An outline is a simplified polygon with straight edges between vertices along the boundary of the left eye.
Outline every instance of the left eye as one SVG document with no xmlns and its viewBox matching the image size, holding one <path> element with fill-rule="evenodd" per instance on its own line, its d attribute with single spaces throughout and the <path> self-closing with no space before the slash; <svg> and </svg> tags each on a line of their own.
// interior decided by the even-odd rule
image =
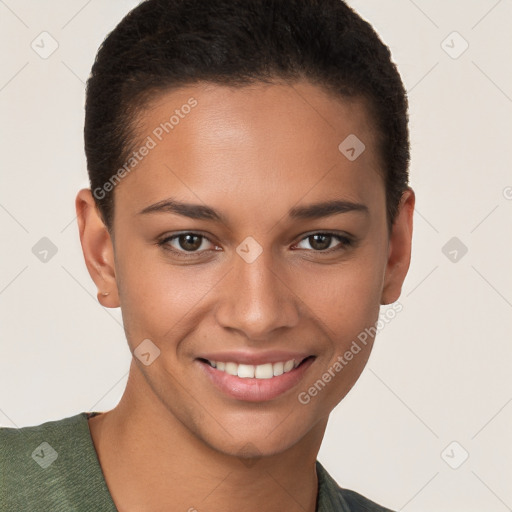
<svg viewBox="0 0 512 512">
<path fill-rule="evenodd" d="M 345 236 L 337 235 L 333 233 L 315 233 L 308 236 L 301 240 L 299 244 L 307 241 L 314 250 L 315 252 L 319 252 L 326 251 L 332 249 L 338 245 L 340 249 L 347 246 L 351 245 L 351 240 Z M 336 240 L 339 242 L 333 246 L 331 244 Z"/>
</svg>

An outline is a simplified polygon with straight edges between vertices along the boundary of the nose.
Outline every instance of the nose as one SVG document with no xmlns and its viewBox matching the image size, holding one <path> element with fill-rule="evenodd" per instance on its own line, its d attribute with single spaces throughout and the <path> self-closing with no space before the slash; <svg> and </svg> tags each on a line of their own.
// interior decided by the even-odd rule
<svg viewBox="0 0 512 512">
<path fill-rule="evenodd" d="M 273 263 L 271 250 L 264 250 L 257 259 L 249 263 L 236 254 L 232 269 L 227 275 L 222 286 L 223 290 L 216 311 L 216 320 L 223 328 L 238 331 L 249 340 L 258 341 L 267 340 L 274 335 L 276 331 L 296 326 L 300 320 L 299 309 L 300 300 L 294 293 L 289 279 L 291 272 Z"/>
</svg>

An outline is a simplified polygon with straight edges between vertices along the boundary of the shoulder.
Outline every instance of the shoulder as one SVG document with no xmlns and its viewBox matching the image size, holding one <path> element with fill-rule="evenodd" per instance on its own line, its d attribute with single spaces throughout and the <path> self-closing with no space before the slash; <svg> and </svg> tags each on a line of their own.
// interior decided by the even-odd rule
<svg viewBox="0 0 512 512">
<path fill-rule="evenodd" d="M 102 480 L 98 476 L 98 462 L 90 436 L 87 413 L 83 412 L 63 419 L 45 422 L 39 425 L 19 428 L 0 428 L 0 503 L 8 505 L 7 510 L 79 510 L 74 505 L 78 498 L 84 499 L 84 492 L 89 485 L 91 489 L 101 489 Z"/>
<path fill-rule="evenodd" d="M 39 425 L 17 428 L 0 427 L 0 459 L 3 468 L 7 467 L 11 470 L 18 468 L 27 468 L 27 463 L 31 461 L 36 463 L 41 467 L 49 464 L 50 459 L 56 460 L 58 453 L 54 453 L 52 443 L 61 445 L 63 441 L 69 441 L 69 436 L 85 425 L 85 412 L 64 419 L 45 422 Z"/>
<path fill-rule="evenodd" d="M 19 474 L 33 473 L 32 469 L 47 468 L 62 454 L 69 461 L 69 453 L 60 454 L 58 448 L 68 448 L 69 443 L 73 444 L 73 439 L 80 439 L 80 434 L 83 436 L 88 428 L 85 413 L 81 413 L 74 416 L 58 420 L 49 421 L 39 425 L 17 428 L 0 427 L 0 463 L 3 470 L 8 469 L 10 474 L 21 473 Z"/>
<path fill-rule="evenodd" d="M 360 494 L 352 490 L 341 488 L 321 464 L 317 461 L 316 465 L 319 484 L 319 495 L 317 512 L 393 512 L 391 509 L 383 507 Z"/>
<path fill-rule="evenodd" d="M 60 435 L 63 430 L 72 429 L 76 428 L 77 425 L 83 425 L 86 418 L 86 413 L 82 412 L 73 416 L 57 420 L 48 421 L 39 425 L 23 427 L 19 428 L 3 427 L 0 426 L 0 442 L 8 442 L 18 446 L 28 440 L 36 438 L 41 435 L 47 435 L 52 436 L 56 434 Z"/>
</svg>

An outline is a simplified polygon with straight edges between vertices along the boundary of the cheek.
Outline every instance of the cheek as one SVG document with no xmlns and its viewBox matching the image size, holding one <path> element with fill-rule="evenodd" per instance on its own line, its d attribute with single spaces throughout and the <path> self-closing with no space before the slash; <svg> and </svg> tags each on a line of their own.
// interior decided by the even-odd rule
<svg viewBox="0 0 512 512">
<path fill-rule="evenodd" d="M 297 294 L 303 301 L 312 314 L 322 320 L 332 336 L 337 337 L 357 334 L 357 329 L 361 330 L 376 321 L 379 313 L 385 261 L 377 244 L 360 252 L 356 258 L 350 259 L 336 266 L 317 266 L 314 272 L 298 272 L 295 278 L 295 287 Z"/>
<path fill-rule="evenodd" d="M 323 331 L 325 344 L 318 360 L 316 370 L 307 383 L 299 390 L 298 399 L 301 404 L 310 404 L 311 412 L 316 417 L 322 417 L 329 414 L 338 403 L 347 395 L 359 378 L 369 358 L 373 344 L 371 327 L 375 325 L 379 314 L 379 283 L 378 274 L 370 272 L 367 266 L 361 273 L 351 272 L 345 276 L 341 273 L 335 278 L 325 281 L 322 286 L 317 286 L 318 293 L 311 297 L 309 303 L 314 304 L 316 309 L 313 313 L 317 318 L 317 324 Z"/>
<path fill-rule="evenodd" d="M 174 266 L 165 261 L 164 257 L 154 250 L 145 249 L 137 251 L 132 247 L 125 258 L 120 258 L 116 265 L 116 272 L 124 324 L 130 346 L 145 338 L 163 341 L 169 338 L 170 332 L 177 333 L 186 328 L 187 315 L 192 314 L 198 308 L 202 300 L 215 285 L 218 280 L 214 272 L 205 266 L 201 270 L 196 266 Z"/>
<path fill-rule="evenodd" d="M 303 390 L 310 398 L 322 392 L 323 399 L 317 402 L 317 406 L 328 412 L 347 394 L 359 377 L 369 358 L 373 343 L 373 328 L 379 317 L 383 273 L 385 268 L 384 244 L 368 245 L 360 254 L 358 258 L 337 267 L 335 271 L 331 268 L 325 267 L 323 271 L 302 281 L 302 294 L 309 309 L 326 336 L 328 347 L 319 363 L 316 373 L 313 377 L 310 388 Z"/>
<path fill-rule="evenodd" d="M 366 268 L 364 272 L 358 273 L 352 271 L 347 275 L 340 274 L 336 279 L 327 280 L 316 290 L 322 289 L 317 295 L 310 298 L 312 308 L 326 337 L 327 349 L 324 353 L 319 366 L 319 374 L 329 371 L 333 374 L 339 375 L 329 393 L 333 398 L 333 403 L 337 402 L 348 392 L 359 376 L 368 360 L 373 343 L 373 339 L 367 335 L 368 329 L 375 324 L 378 318 L 380 308 L 378 299 L 379 295 L 378 279 Z M 335 361 L 339 361 L 340 356 L 342 367 L 333 368 Z"/>
</svg>

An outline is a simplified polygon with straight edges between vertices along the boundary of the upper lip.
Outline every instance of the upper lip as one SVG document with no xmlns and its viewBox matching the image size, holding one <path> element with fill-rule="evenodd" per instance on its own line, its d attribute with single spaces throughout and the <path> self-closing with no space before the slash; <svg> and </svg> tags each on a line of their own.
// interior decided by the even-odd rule
<svg viewBox="0 0 512 512">
<path fill-rule="evenodd" d="M 209 353 L 201 355 L 198 359 L 205 359 L 216 362 L 233 362 L 241 364 L 258 365 L 270 363 L 285 362 L 293 359 L 300 362 L 313 354 L 302 352 L 283 351 L 273 350 L 275 351 L 259 352 L 250 352 L 230 351 L 215 353 Z"/>
</svg>

